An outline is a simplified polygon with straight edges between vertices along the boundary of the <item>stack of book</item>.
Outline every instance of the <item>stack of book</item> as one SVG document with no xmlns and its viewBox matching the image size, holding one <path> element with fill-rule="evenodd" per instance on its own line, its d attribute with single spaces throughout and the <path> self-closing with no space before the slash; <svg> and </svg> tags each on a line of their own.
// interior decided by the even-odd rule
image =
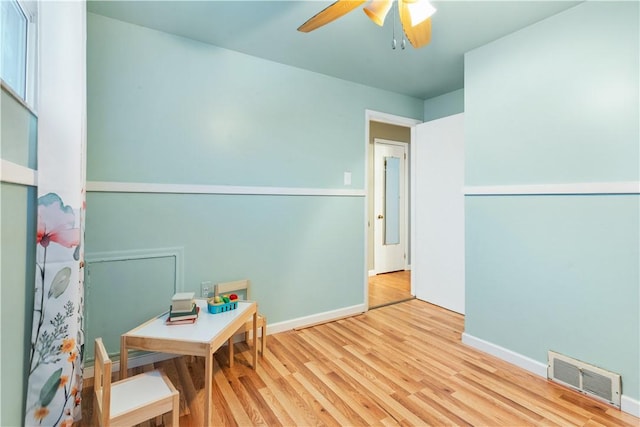
<svg viewBox="0 0 640 427">
<path fill-rule="evenodd" d="M 172 325 L 178 324 L 193 323 L 197 320 L 199 309 L 195 302 L 194 298 L 195 292 L 184 292 L 182 293 L 178 293 L 173 296 L 172 301 L 166 323 Z"/>
</svg>

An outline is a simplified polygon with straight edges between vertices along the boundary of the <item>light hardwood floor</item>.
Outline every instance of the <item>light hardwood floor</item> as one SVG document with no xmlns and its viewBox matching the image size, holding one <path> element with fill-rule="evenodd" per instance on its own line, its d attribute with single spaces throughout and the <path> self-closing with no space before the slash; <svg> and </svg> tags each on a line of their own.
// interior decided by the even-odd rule
<svg viewBox="0 0 640 427">
<path fill-rule="evenodd" d="M 369 276 L 368 282 L 369 286 L 368 290 L 369 304 L 369 309 L 407 300 L 412 298 L 411 292 L 411 272 L 407 270 L 381 274 L 373 276 Z"/>
<path fill-rule="evenodd" d="M 559 386 L 462 344 L 463 316 L 418 300 L 414 300 L 378 308 L 361 315 L 304 329 L 271 335 L 264 359 L 260 358 L 257 372 L 250 368 L 250 351 L 245 343 L 236 344 L 236 362 L 234 368 L 229 368 L 225 348 L 217 352 L 214 373 L 214 425 L 318 426 L 459 425 L 492 426 L 639 426 L 639 419 Z M 178 358 L 159 363 L 155 366 L 164 369 L 181 393 L 180 427 L 201 427 L 204 367 L 202 358 Z M 91 420 L 91 387 L 83 389 L 83 411 L 85 420 Z M 157 426 L 156 419 L 144 425 Z"/>
</svg>

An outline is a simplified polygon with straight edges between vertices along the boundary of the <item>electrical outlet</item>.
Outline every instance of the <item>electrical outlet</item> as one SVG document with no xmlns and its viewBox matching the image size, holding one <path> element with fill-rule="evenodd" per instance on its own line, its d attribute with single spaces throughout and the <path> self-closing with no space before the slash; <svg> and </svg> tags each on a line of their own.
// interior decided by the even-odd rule
<svg viewBox="0 0 640 427">
<path fill-rule="evenodd" d="M 212 282 L 210 281 L 205 281 L 201 282 L 201 296 L 205 298 L 209 298 L 208 297 L 213 295 L 213 289 Z"/>
</svg>

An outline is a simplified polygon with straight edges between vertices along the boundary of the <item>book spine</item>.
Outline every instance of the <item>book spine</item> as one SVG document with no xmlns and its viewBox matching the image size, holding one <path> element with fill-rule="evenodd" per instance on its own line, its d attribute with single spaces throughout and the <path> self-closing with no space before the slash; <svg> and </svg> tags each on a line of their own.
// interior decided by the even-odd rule
<svg viewBox="0 0 640 427">
<path fill-rule="evenodd" d="M 166 324 L 169 325 L 190 324 L 194 323 L 196 320 L 196 318 L 192 318 L 194 319 L 178 320 L 172 321 L 167 319 Z"/>
<path fill-rule="evenodd" d="M 174 302 L 171 306 L 173 311 L 188 311 L 188 312 L 192 311 L 195 304 L 195 302 L 191 302 L 187 304 L 183 304 L 179 303 L 177 304 Z"/>
<path fill-rule="evenodd" d="M 176 313 L 175 311 L 171 310 L 170 309 L 169 315 L 169 319 L 185 319 L 197 318 L 199 311 L 199 307 L 194 307 L 193 309 L 188 312 L 180 312 Z"/>
</svg>

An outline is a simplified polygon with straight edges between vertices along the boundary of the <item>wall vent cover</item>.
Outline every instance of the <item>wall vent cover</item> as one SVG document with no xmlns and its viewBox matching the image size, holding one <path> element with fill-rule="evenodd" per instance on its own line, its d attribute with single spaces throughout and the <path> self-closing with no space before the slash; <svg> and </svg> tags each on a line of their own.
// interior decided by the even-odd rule
<svg viewBox="0 0 640 427">
<path fill-rule="evenodd" d="M 549 350 L 548 355 L 548 378 L 551 380 L 611 404 L 620 409 L 621 391 L 621 376 L 597 367 L 569 357 Z"/>
</svg>

